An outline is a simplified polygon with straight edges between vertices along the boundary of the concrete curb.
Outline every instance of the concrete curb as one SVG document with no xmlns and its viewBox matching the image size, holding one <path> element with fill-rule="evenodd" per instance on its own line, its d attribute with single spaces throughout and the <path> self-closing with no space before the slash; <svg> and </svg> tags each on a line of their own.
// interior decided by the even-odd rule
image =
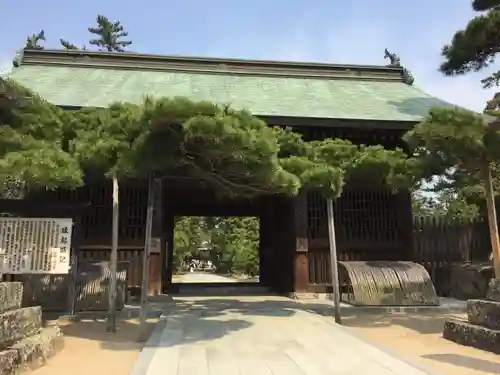
<svg viewBox="0 0 500 375">
<path fill-rule="evenodd" d="M 349 305 L 341 301 L 341 314 L 344 316 L 351 316 L 359 313 L 382 314 L 403 314 L 426 313 L 467 313 L 467 306 L 466 301 L 440 299 L 440 305 L 434 306 L 425 305 L 419 306 L 359 306 Z M 334 306 L 332 301 L 327 299 L 314 300 L 292 299 L 295 302 L 304 306 L 312 305 L 311 309 L 322 315 L 327 311 L 333 311 Z"/>
<path fill-rule="evenodd" d="M 108 311 L 84 311 L 80 312 L 76 312 L 75 315 L 68 315 L 65 313 L 46 313 L 44 318 L 47 320 L 57 319 L 59 321 L 76 321 L 89 320 L 102 321 L 107 319 L 108 315 Z M 117 319 L 130 319 L 139 318 L 140 314 L 140 307 L 130 305 L 126 305 L 124 309 L 117 311 Z M 147 313 L 146 318 L 149 319 L 159 318 L 162 316 L 163 310 L 153 307 L 149 307 Z"/>
</svg>

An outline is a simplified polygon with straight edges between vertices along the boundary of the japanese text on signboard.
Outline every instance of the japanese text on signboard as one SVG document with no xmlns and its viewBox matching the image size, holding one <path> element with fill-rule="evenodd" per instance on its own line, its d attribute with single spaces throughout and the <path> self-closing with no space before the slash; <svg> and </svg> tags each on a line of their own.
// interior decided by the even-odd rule
<svg viewBox="0 0 500 375">
<path fill-rule="evenodd" d="M 0 253 L 3 253 L 3 259 L 0 265 L 0 272 L 14 274 L 61 274 L 68 273 L 70 256 L 71 238 L 73 223 L 72 219 L 62 218 L 0 218 Z"/>
</svg>

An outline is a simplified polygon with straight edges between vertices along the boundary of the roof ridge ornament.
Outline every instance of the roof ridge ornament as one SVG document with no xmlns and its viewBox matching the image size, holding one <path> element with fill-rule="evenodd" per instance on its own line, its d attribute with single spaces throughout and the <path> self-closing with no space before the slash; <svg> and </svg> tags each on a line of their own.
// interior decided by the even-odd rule
<svg viewBox="0 0 500 375">
<path fill-rule="evenodd" d="M 410 86 L 413 85 L 415 79 L 411 72 L 403 66 L 401 64 L 399 56 L 394 53 L 390 53 L 386 47 L 384 53 L 385 51 L 384 59 L 390 59 L 390 63 L 386 66 L 393 68 L 400 68 L 402 69 L 403 77 L 403 82 Z"/>
<path fill-rule="evenodd" d="M 12 61 L 12 66 L 16 68 L 20 67 L 22 63 L 23 59 L 24 52 L 25 48 L 24 48 L 17 51 L 16 51 L 15 55 Z"/>
</svg>

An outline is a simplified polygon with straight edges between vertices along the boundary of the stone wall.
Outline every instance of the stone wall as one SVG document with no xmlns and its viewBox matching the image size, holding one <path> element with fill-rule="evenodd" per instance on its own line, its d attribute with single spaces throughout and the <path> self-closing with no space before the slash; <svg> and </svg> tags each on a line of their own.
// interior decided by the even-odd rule
<svg viewBox="0 0 500 375">
<path fill-rule="evenodd" d="M 44 364 L 46 360 L 63 347 L 63 339 L 61 330 L 57 327 L 43 328 L 42 323 L 42 310 L 40 306 L 21 308 L 23 285 L 19 282 L 0 282 L 0 375 L 13 375 L 25 370 L 33 369 Z"/>
<path fill-rule="evenodd" d="M 449 297 L 456 298 L 461 300 L 485 298 L 488 288 L 488 284 L 493 276 L 493 268 L 491 262 L 481 262 L 479 263 L 455 263 L 450 266 L 450 288 Z"/>
<path fill-rule="evenodd" d="M 500 279 L 492 279 L 489 284 L 489 288 L 485 299 L 472 299 L 467 301 L 467 321 L 456 319 L 449 320 L 445 322 L 443 333 L 443 337 L 449 340 L 463 345 L 470 346 L 495 353 L 500 354 Z"/>
</svg>

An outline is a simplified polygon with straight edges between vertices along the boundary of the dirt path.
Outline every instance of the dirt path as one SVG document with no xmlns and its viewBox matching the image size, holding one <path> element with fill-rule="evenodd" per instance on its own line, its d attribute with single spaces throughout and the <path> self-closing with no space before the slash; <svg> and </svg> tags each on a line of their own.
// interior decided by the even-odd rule
<svg viewBox="0 0 500 375">
<path fill-rule="evenodd" d="M 65 334 L 65 348 L 53 358 L 44 366 L 32 372 L 33 375 L 111 375 L 128 375 L 144 344 L 136 342 L 139 332 L 139 325 L 137 319 L 119 321 L 117 334 L 106 334 L 106 323 L 102 321 L 87 320 L 76 323 L 60 324 Z M 152 330 L 156 321 L 151 319 L 148 323 L 148 329 Z"/>
<path fill-rule="evenodd" d="M 354 317 L 345 317 L 343 323 L 360 336 L 410 360 L 437 375 L 483 375 L 500 374 L 500 356 L 495 354 L 459 345 L 442 338 L 442 332 L 444 321 L 451 316 L 463 317 L 462 315 L 426 313 L 411 315 L 394 315 L 390 316 L 359 314 Z"/>
</svg>

